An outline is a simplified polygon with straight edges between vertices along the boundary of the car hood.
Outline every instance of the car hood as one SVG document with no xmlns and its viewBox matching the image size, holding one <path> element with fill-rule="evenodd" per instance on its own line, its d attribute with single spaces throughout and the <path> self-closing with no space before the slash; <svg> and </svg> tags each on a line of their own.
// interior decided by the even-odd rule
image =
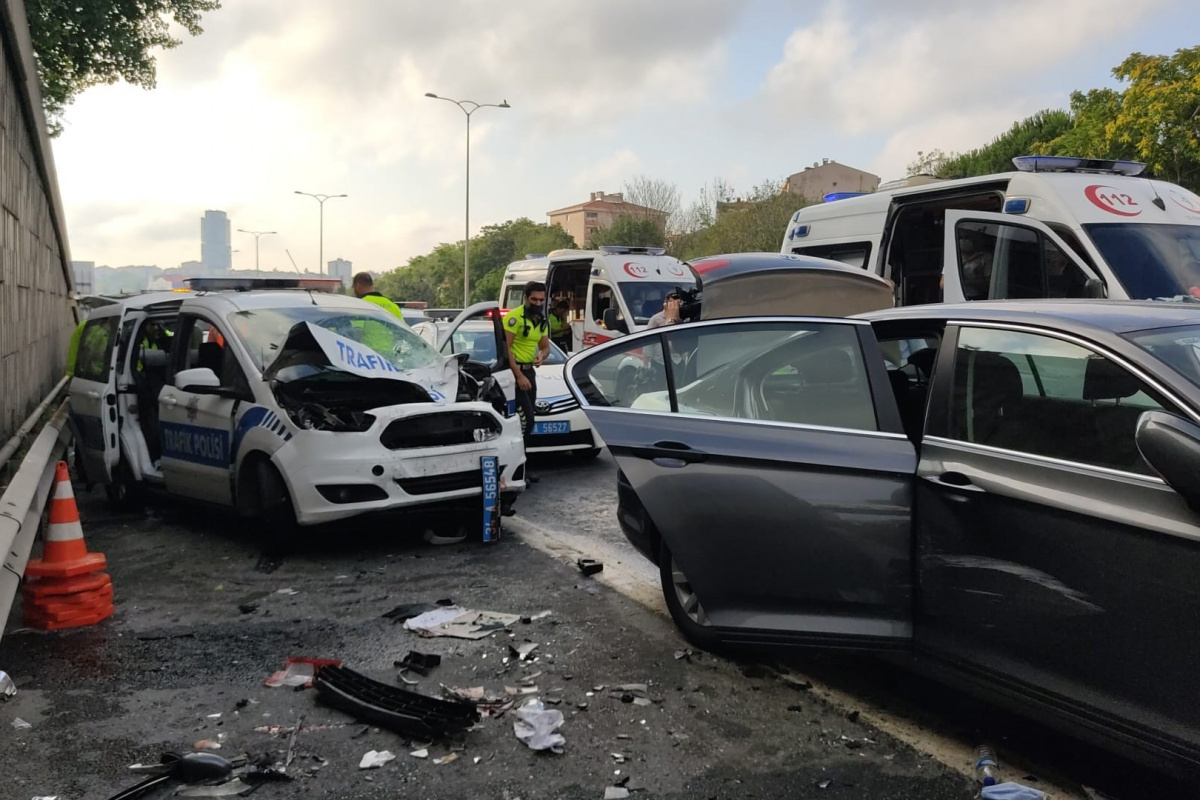
<svg viewBox="0 0 1200 800">
<path fill-rule="evenodd" d="M 420 389 L 419 395 L 424 402 L 445 403 L 452 402 L 458 396 L 459 360 L 453 357 L 445 357 L 426 367 L 406 370 L 398 369 L 373 350 L 358 342 L 307 322 L 300 322 L 291 328 L 279 354 L 263 372 L 264 380 L 278 380 L 283 383 L 302 378 L 311 378 L 317 370 L 331 370 L 356 376 L 371 384 L 381 381 L 407 384 L 409 389 Z M 415 395 L 419 392 L 409 391 L 404 394 Z"/>
<path fill-rule="evenodd" d="M 561 364 L 540 366 L 536 369 L 537 383 L 537 395 L 539 400 L 551 401 L 571 396 L 565 377 L 565 366 Z"/>
</svg>

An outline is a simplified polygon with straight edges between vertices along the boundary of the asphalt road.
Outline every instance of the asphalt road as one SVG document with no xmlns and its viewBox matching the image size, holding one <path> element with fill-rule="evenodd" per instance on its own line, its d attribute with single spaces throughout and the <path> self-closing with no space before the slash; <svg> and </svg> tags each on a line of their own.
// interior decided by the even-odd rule
<svg viewBox="0 0 1200 800">
<path fill-rule="evenodd" d="M 220 743 L 219 753 L 284 761 L 294 730 L 292 783 L 264 785 L 259 797 L 602 798 L 606 788 L 625 781 L 634 798 L 970 798 L 976 790 L 967 776 L 972 744 L 986 737 L 1001 750 L 1008 776 L 1050 789 L 1090 782 L 1123 798 L 1185 795 L 1149 774 L 890 666 L 859 658 L 737 663 L 703 653 L 677 658 L 687 648 L 662 610 L 656 571 L 626 545 L 613 518 L 615 468 L 606 454 L 591 464 L 544 458 L 537 465 L 542 481 L 522 499 L 501 543 L 430 547 L 397 518 L 316 529 L 278 562 L 263 559 L 252 531 L 219 512 L 161 501 L 139 514 L 113 515 L 97 490 L 79 497 L 88 545 L 107 555 L 116 594 L 116 616 L 94 627 L 56 634 L 22 630 L 19 601 L 0 644 L 0 666 L 15 678 L 19 692 L 0 706 L 1 796 L 103 799 L 139 780 L 127 767 L 208 740 Z M 564 717 L 562 755 L 530 751 L 514 735 L 512 710 L 450 740 L 429 744 L 427 759 L 409 755 L 423 745 L 316 703 L 314 691 L 264 687 L 263 681 L 290 656 L 330 657 L 385 683 L 400 686 L 393 662 L 415 649 L 444 659 L 414 690 L 437 697 L 441 687 L 480 687 L 497 696 L 529 686 Z M 470 608 L 544 617 L 478 641 L 421 637 L 381 616 L 398 605 L 447 599 Z M 603 574 L 587 579 L 570 564 L 581 551 L 606 562 Z M 397 758 L 376 770 L 358 768 L 368 750 L 390 750 Z M 513 661 L 509 645 L 538 644 L 527 662 Z M 647 706 L 634 701 L 622 684 L 647 684 Z M 16 730 L 16 717 L 32 726 Z"/>
</svg>

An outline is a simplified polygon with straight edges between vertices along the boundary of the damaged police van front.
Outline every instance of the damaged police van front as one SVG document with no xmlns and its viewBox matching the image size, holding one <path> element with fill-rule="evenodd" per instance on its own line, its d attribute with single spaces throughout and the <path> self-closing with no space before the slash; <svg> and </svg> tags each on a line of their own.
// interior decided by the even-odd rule
<svg viewBox="0 0 1200 800">
<path fill-rule="evenodd" d="M 500 505 L 508 507 L 525 486 L 525 456 L 518 419 L 508 415 L 503 390 L 495 381 L 503 366 L 444 357 L 391 314 L 360 300 L 323 291 L 205 291 L 174 298 L 131 298 L 93 311 L 84 331 L 72 385 L 72 410 L 87 478 L 108 486 L 110 498 L 122 505 L 144 487 L 231 507 L 246 515 L 264 517 L 274 527 L 315 524 L 373 512 L 405 509 L 444 512 L 460 522 L 482 513 L 485 480 L 495 476 Z"/>
</svg>

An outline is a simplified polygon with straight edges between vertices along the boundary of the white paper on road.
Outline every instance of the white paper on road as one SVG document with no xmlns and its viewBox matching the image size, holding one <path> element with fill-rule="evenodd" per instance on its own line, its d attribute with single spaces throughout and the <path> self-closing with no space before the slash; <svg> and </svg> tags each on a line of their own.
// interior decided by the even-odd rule
<svg viewBox="0 0 1200 800">
<path fill-rule="evenodd" d="M 564 735 L 556 731 L 564 722 L 563 714 L 557 710 L 546 710 L 541 700 L 534 700 L 514 712 L 517 718 L 514 722 L 514 732 L 518 739 L 534 750 L 549 750 L 560 755 L 566 742 Z"/>
<path fill-rule="evenodd" d="M 359 769 L 370 769 L 377 768 L 397 757 L 391 752 L 386 750 L 382 751 L 371 750 L 363 755 L 359 765 Z"/>
<path fill-rule="evenodd" d="M 481 639 L 520 620 L 520 615 L 465 609 L 455 606 L 450 606 L 430 611 L 408 620 L 403 624 L 406 629 L 413 630 L 425 637 L 436 637 L 440 636 L 469 639 Z"/>
</svg>

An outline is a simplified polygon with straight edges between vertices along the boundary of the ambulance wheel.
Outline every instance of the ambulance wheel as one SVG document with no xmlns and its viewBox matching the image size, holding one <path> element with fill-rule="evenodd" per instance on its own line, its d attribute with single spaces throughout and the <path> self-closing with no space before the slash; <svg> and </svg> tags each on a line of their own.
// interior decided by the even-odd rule
<svg viewBox="0 0 1200 800">
<path fill-rule="evenodd" d="M 257 465 L 257 498 L 258 518 L 262 526 L 259 534 L 265 547 L 272 552 L 283 551 L 293 544 L 298 528 L 293 504 L 282 476 L 272 464 L 264 460 Z"/>
<path fill-rule="evenodd" d="M 111 508 L 117 511 L 126 512 L 136 509 L 140 500 L 137 484 L 133 477 L 132 472 L 125 458 L 122 456 L 112 473 L 110 481 L 105 488 L 107 498 Z"/>
<path fill-rule="evenodd" d="M 571 451 L 574 458 L 580 461 L 587 462 L 595 460 L 601 451 L 601 448 L 589 448 Z"/>
</svg>

